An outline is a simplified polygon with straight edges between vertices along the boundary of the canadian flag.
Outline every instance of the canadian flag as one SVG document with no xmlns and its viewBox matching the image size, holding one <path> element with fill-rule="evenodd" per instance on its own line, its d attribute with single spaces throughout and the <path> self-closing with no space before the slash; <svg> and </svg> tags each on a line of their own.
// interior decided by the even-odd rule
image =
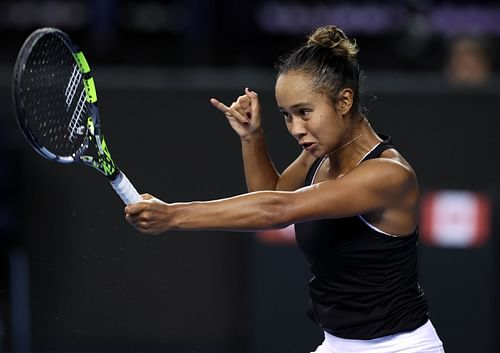
<svg viewBox="0 0 500 353">
<path fill-rule="evenodd" d="M 289 225 L 288 227 L 281 229 L 275 229 L 271 230 L 261 231 L 257 233 L 257 237 L 259 240 L 261 242 L 268 245 L 295 245 L 295 234 L 294 225 Z"/>
<path fill-rule="evenodd" d="M 491 227 L 491 203 L 487 195 L 481 193 L 466 191 L 440 191 L 426 194 L 422 201 L 422 205 L 420 226 L 422 242 L 431 245 L 445 247 L 456 247 L 460 248 L 481 246 L 486 242 L 490 235 Z"/>
</svg>

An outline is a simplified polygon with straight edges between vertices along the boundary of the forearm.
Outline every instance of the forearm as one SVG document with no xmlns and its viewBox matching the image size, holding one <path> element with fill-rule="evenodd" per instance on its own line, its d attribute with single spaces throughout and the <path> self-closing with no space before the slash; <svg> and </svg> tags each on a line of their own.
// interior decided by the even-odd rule
<svg viewBox="0 0 500 353">
<path fill-rule="evenodd" d="M 292 222 L 287 211 L 288 203 L 287 199 L 291 194 L 286 192 L 268 192 L 264 191 L 251 193 L 214 201 L 196 202 L 176 203 L 168 205 L 172 221 L 173 229 L 182 230 L 224 230 L 251 231 L 284 227 Z"/>
<path fill-rule="evenodd" d="M 270 157 L 267 147 L 264 134 L 262 130 L 261 130 L 252 135 L 241 139 L 244 168 L 247 187 L 249 192 L 267 190 L 275 190 L 279 179 L 279 175 L 274 166 Z"/>
</svg>

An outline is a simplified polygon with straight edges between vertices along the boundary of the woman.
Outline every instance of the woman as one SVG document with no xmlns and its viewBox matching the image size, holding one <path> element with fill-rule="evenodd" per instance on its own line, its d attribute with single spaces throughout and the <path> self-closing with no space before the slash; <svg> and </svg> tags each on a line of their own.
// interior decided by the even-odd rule
<svg viewBox="0 0 500 353">
<path fill-rule="evenodd" d="M 325 339 L 315 352 L 443 352 L 442 344 L 427 316 L 427 305 L 417 281 L 416 249 L 419 194 L 416 175 L 411 166 L 391 144 L 389 138 L 377 135 L 359 109 L 359 85 L 360 71 L 357 61 L 357 46 L 339 29 L 332 25 L 316 29 L 306 44 L 280 61 L 275 89 L 276 100 L 290 133 L 304 150 L 282 174 L 277 173 L 268 154 L 263 132 L 258 94 L 248 89 L 230 107 L 215 99 L 211 99 L 212 104 L 223 113 L 241 140 L 246 179 L 249 193 L 230 198 L 212 201 L 167 204 L 149 195 L 143 195 L 144 201 L 125 207 L 126 219 L 143 233 L 156 234 L 171 230 L 215 229 L 249 231 L 282 227 L 295 223 L 298 244 L 311 264 L 313 277 L 310 283 L 311 303 L 309 313 L 324 331 Z"/>
</svg>

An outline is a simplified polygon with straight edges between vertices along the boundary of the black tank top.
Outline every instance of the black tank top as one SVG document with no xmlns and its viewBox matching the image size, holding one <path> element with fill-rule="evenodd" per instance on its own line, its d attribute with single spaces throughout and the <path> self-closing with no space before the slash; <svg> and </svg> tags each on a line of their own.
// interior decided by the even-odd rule
<svg viewBox="0 0 500 353">
<path fill-rule="evenodd" d="M 299 223 L 295 225 L 296 238 L 298 245 L 311 265 L 312 278 L 309 283 L 311 301 L 308 310 L 309 316 L 320 325 L 322 329 L 338 337 L 353 339 L 371 339 L 417 328 L 428 320 L 428 306 L 418 282 L 417 267 L 417 231 L 408 236 L 398 237 L 392 236 L 379 230 L 359 216 L 337 219 L 324 219 Z M 362 161 L 377 158 L 385 149 L 394 148 L 387 137 L 383 142 L 376 146 Z M 309 171 L 304 185 L 310 185 L 321 160 L 317 159 Z"/>
</svg>

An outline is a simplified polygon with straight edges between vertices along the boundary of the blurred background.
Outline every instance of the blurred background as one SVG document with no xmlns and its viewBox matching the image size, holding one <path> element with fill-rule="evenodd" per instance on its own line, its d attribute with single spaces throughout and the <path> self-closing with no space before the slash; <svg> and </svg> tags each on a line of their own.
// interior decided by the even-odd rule
<svg viewBox="0 0 500 353">
<path fill-rule="evenodd" d="M 89 168 L 56 164 L 45 160 L 32 151 L 17 128 L 11 102 L 11 77 L 16 55 L 26 36 L 38 27 L 53 26 L 68 32 L 84 50 L 94 73 L 105 134 L 115 160 L 141 192 L 149 192 L 166 201 L 208 200 L 245 192 L 239 141 L 223 118 L 208 102 L 214 96 L 229 104 L 247 86 L 259 92 L 263 105 L 265 133 L 276 165 L 281 171 L 301 151 L 288 134 L 274 103 L 274 64 L 279 56 L 301 45 L 316 26 L 335 23 L 360 44 L 360 62 L 365 71 L 364 104 L 375 130 L 392 135 L 395 143 L 416 169 L 422 190 L 420 265 L 421 282 L 429 301 L 431 318 L 449 353 L 500 352 L 500 245 L 498 239 L 500 88 L 498 72 L 500 29 L 500 4 L 496 1 L 288 1 L 240 0 L 134 1 L 128 0 L 0 1 L 0 9 L 0 352 L 190 352 L 295 353 L 312 351 L 323 339 L 320 330 L 306 317 L 308 265 L 295 246 L 291 229 L 257 234 L 222 232 L 174 232 L 157 237 L 141 236 L 124 221 L 123 204 L 102 176 Z"/>
</svg>

